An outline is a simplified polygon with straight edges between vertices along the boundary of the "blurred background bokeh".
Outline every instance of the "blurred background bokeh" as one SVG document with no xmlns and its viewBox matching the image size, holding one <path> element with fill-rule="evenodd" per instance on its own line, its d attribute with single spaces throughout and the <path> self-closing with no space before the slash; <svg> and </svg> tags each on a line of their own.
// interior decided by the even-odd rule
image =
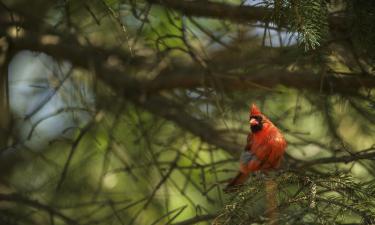
<svg viewBox="0 0 375 225">
<path fill-rule="evenodd" d="M 330 1 L 282 0 L 219 0 L 199 1 L 177 0 L 34 0 L 1 0 L 0 8 L 0 224 L 88 224 L 152 225 L 161 224 L 265 224 L 270 223 L 264 201 L 264 174 L 253 174 L 244 190 L 230 194 L 222 192 L 227 180 L 237 173 L 239 156 L 245 145 L 248 132 L 249 107 L 253 102 L 280 128 L 288 142 L 287 153 L 278 174 L 271 174 L 277 182 L 278 224 L 373 224 L 375 220 L 375 99 L 374 95 L 375 79 L 375 24 L 375 4 L 368 1 L 335 0 Z"/>
</svg>

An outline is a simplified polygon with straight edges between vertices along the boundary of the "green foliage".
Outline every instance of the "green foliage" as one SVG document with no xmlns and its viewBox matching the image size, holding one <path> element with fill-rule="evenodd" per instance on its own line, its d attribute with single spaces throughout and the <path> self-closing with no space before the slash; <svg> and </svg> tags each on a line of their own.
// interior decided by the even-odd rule
<svg viewBox="0 0 375 225">
<path fill-rule="evenodd" d="M 328 24 L 327 20 L 328 18 L 327 5 L 326 1 L 322 0 L 275 0 L 275 17 L 278 24 L 282 24 L 282 20 L 286 20 L 288 25 L 294 31 L 298 32 L 298 38 L 300 43 L 303 44 L 306 51 L 308 50 L 317 48 L 326 37 L 328 33 Z"/>
<path fill-rule="evenodd" d="M 260 176 L 253 177 L 249 183 L 236 192 L 231 194 L 228 202 L 224 209 L 215 220 L 215 225 L 236 224 L 267 224 L 269 220 L 267 213 L 270 209 L 265 200 L 267 193 L 266 192 L 265 183 L 271 180 L 277 184 L 277 192 L 272 194 L 278 202 L 276 211 L 278 218 L 277 224 L 340 224 L 345 222 L 349 222 L 365 224 L 373 224 L 375 221 L 374 212 L 375 214 L 374 180 L 370 183 L 357 183 L 350 174 L 342 173 L 337 173 L 321 175 L 314 173 L 303 173 L 292 171 L 288 171 L 278 176 L 273 175 L 267 178 Z"/>
</svg>

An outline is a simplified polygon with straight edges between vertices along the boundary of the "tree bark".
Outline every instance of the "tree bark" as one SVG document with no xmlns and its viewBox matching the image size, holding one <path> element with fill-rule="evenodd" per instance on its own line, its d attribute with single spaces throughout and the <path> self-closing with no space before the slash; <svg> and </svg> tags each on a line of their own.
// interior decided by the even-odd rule
<svg viewBox="0 0 375 225">
<path fill-rule="evenodd" d="M 0 149 L 2 149 L 6 147 L 9 136 L 9 126 L 10 122 L 9 105 L 8 86 L 7 65 L 7 56 L 9 45 L 5 37 L 1 38 L 0 39 Z"/>
</svg>

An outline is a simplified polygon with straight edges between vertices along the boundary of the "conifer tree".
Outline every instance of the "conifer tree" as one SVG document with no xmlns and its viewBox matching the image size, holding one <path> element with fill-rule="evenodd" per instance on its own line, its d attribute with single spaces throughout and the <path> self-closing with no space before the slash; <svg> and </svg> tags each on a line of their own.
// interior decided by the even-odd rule
<svg viewBox="0 0 375 225">
<path fill-rule="evenodd" d="M 375 138 L 375 22 L 375 4 L 368 0 L 135 0 L 33 0 L 0 0 L 0 224 L 14 225 L 45 224 L 103 225 L 112 224 L 171 224 L 178 225 L 201 224 L 375 224 Z M 284 134 L 289 144 L 279 170 L 253 173 L 247 183 L 233 193 L 222 192 L 227 182 L 238 171 L 238 161 L 245 145 L 249 127 L 248 108 L 254 102 Z"/>
</svg>

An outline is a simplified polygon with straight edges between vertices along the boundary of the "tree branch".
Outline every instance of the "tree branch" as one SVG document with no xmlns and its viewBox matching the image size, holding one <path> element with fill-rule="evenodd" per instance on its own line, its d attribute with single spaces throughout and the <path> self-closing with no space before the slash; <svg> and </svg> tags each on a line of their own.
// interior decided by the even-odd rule
<svg viewBox="0 0 375 225">
<path fill-rule="evenodd" d="M 213 76 L 211 80 L 204 75 L 204 72 L 192 67 L 175 67 L 169 68 L 161 73 L 156 79 L 148 82 L 144 82 L 144 89 L 150 92 L 179 88 L 194 88 L 203 86 L 217 88 L 215 84 L 220 83 L 220 88 L 230 91 L 244 91 L 256 89 L 267 89 L 274 88 L 278 85 L 282 85 L 293 88 L 318 92 L 333 93 L 343 93 L 341 94 L 355 93 L 362 88 L 375 88 L 375 77 L 371 76 L 362 76 L 361 74 L 345 75 L 338 75 L 328 74 L 322 78 L 317 74 L 311 71 L 290 71 L 283 69 L 273 68 L 255 69 L 247 74 L 217 74 Z"/>
<path fill-rule="evenodd" d="M 363 160 L 365 159 L 370 160 L 374 160 L 375 158 L 375 152 L 370 150 L 375 150 L 375 148 L 371 148 L 363 150 L 360 151 L 356 154 L 346 156 L 336 157 L 329 157 L 308 161 L 299 161 L 300 165 L 297 165 L 296 168 L 305 168 L 310 167 L 316 165 L 324 164 L 339 163 L 347 163 L 359 160 Z"/>
<path fill-rule="evenodd" d="M 227 20 L 238 23 L 255 22 L 261 21 L 262 22 L 271 22 L 274 12 L 272 8 L 261 7 L 259 6 L 237 5 L 230 4 L 218 2 L 214 2 L 206 0 L 202 1 L 166 0 L 146 0 L 150 3 L 160 5 L 174 10 L 180 12 L 185 15 L 190 16 L 202 17 L 211 18 L 222 20 Z M 336 31 L 344 28 L 345 24 L 342 22 L 346 19 L 341 15 L 333 14 L 334 15 L 329 15 L 328 20 L 331 29 Z M 278 26 L 287 26 L 286 18 L 278 18 Z"/>
<path fill-rule="evenodd" d="M 192 16 L 205 17 L 220 19 L 226 19 L 235 22 L 247 22 L 266 21 L 270 20 L 273 14 L 273 10 L 263 7 L 258 7 L 241 5 L 241 6 L 234 5 L 223 3 L 207 1 L 194 1 L 172 0 L 147 0 L 149 3 L 161 5 L 172 9 L 180 12 L 186 15 Z"/>
</svg>

